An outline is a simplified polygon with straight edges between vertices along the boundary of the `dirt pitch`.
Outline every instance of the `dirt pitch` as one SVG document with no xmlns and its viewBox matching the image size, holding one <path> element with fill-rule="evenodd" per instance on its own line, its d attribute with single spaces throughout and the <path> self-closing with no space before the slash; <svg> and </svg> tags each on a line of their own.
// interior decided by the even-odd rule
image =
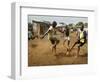
<svg viewBox="0 0 100 82">
<path fill-rule="evenodd" d="M 64 40 L 63 38 L 60 38 L 60 42 L 57 47 L 57 53 L 56 55 L 52 54 L 50 46 L 51 45 L 46 36 L 45 38 L 41 40 L 42 39 L 37 39 L 37 38 L 33 40 L 29 40 L 28 43 L 28 66 L 40 66 L 55 65 L 63 65 L 78 64 L 87 64 L 88 62 L 88 55 L 87 44 L 86 44 L 83 46 L 82 47 L 80 50 L 80 56 L 77 58 L 75 58 L 75 56 L 77 52 L 77 45 L 74 47 L 70 54 L 71 55 L 68 55 L 64 54 L 66 53 L 66 48 L 62 45 Z M 70 47 L 73 45 L 76 40 L 76 35 L 75 33 L 71 33 L 70 37 L 71 37 Z"/>
</svg>

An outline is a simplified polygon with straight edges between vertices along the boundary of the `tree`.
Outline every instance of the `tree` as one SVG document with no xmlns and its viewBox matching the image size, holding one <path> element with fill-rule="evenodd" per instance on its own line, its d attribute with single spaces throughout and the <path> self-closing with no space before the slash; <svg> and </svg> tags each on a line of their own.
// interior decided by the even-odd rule
<svg viewBox="0 0 100 82">
<path fill-rule="evenodd" d="M 88 26 L 88 23 L 86 23 L 88 22 L 84 23 L 85 28 L 89 27 Z"/>
<path fill-rule="evenodd" d="M 66 24 L 63 22 L 58 23 L 64 25 Z"/>
<path fill-rule="evenodd" d="M 68 27 L 71 29 L 73 29 L 74 24 L 73 23 L 69 23 L 71 24 L 68 24 Z"/>
<path fill-rule="evenodd" d="M 81 22 L 77 22 L 79 23 L 76 23 L 75 27 L 78 28 L 79 28 L 85 23 Z"/>
</svg>

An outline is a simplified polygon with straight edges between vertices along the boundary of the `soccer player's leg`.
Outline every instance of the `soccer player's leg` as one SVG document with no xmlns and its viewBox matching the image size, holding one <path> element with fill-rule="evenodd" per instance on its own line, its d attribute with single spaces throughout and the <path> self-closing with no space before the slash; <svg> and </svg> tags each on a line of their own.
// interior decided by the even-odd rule
<svg viewBox="0 0 100 82">
<path fill-rule="evenodd" d="M 66 49 L 67 47 L 65 43 L 67 42 L 67 39 L 64 39 L 63 44 L 63 45 Z"/>
<path fill-rule="evenodd" d="M 78 45 L 77 54 L 75 56 L 76 59 L 79 55 L 80 49 L 80 44 Z"/>
<path fill-rule="evenodd" d="M 77 40 L 70 49 L 69 51 L 71 51 L 74 47 L 75 45 L 79 43 L 79 40 Z"/>
<path fill-rule="evenodd" d="M 56 47 L 59 42 L 60 41 L 55 38 L 50 38 L 50 41 L 52 45 L 52 52 L 55 56 L 56 52 Z"/>
<path fill-rule="evenodd" d="M 52 46 L 51 45 L 52 54 L 54 50 L 53 45 L 54 47 L 54 40 L 51 38 L 49 39 Z"/>
<path fill-rule="evenodd" d="M 56 55 L 56 48 L 60 41 L 56 38 L 54 38 L 54 46 L 53 44 L 54 51 L 54 55 Z"/>
<path fill-rule="evenodd" d="M 80 48 L 87 42 L 80 42 L 78 46 L 77 54 L 77 58 L 80 54 L 79 55 L 80 52 Z"/>
<path fill-rule="evenodd" d="M 70 41 L 70 37 L 68 35 L 68 39 L 67 37 L 68 41 L 68 43 L 67 44 L 69 48 Z"/>
<path fill-rule="evenodd" d="M 67 44 L 68 48 L 67 46 L 67 51 L 69 51 L 70 39 L 69 35 L 67 38 L 68 42 L 67 40 Z"/>
<path fill-rule="evenodd" d="M 64 53 L 69 54 L 67 53 L 68 51 L 68 37 L 65 37 L 63 42 L 63 46 L 66 48 L 66 52 Z M 67 43 L 67 44 L 66 45 L 66 43 Z"/>
</svg>

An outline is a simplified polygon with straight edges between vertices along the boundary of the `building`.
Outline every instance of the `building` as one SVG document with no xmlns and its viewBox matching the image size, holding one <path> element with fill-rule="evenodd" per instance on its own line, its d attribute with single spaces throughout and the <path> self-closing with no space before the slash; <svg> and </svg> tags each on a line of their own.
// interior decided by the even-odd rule
<svg viewBox="0 0 100 82">
<path fill-rule="evenodd" d="M 33 29 L 34 34 L 39 36 L 44 34 L 48 29 L 50 25 L 50 23 L 45 21 L 44 22 L 40 21 L 36 21 L 34 20 L 32 21 Z"/>
</svg>

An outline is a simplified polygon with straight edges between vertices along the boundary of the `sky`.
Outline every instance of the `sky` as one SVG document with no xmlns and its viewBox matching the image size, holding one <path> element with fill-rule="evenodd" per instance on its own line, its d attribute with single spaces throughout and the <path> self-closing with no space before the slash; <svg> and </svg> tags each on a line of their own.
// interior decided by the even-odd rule
<svg viewBox="0 0 100 82">
<path fill-rule="evenodd" d="M 54 20 L 55 21 L 59 24 L 60 22 L 64 22 L 66 24 L 72 23 L 76 24 L 76 23 L 80 22 L 80 21 L 85 23 L 86 21 L 88 24 L 88 18 L 86 17 L 78 17 L 72 16 L 74 17 L 70 16 L 71 17 L 67 16 L 46 16 L 40 15 L 42 16 L 38 15 L 40 16 L 36 15 L 29 15 L 28 18 L 28 22 L 31 23 L 32 23 L 32 20 L 41 21 L 49 21 L 51 24 Z"/>
</svg>

